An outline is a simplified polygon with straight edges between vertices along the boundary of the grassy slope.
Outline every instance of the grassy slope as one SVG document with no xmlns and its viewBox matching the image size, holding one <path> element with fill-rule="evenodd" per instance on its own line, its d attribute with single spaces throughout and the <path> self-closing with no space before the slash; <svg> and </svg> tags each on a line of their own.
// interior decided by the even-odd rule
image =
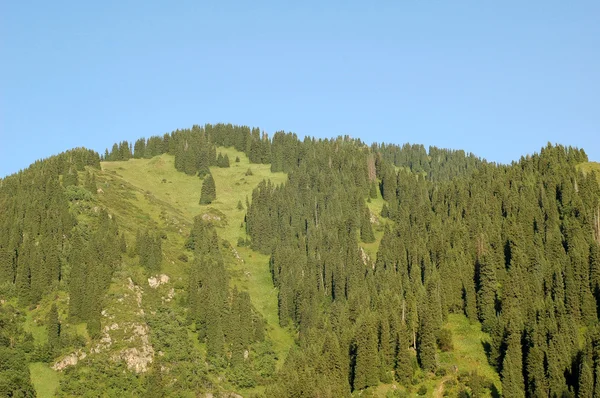
<svg viewBox="0 0 600 398">
<path fill-rule="evenodd" d="M 450 314 L 445 327 L 451 330 L 453 334 L 454 351 L 446 353 L 439 352 L 439 366 L 451 371 L 455 365 L 459 373 L 464 372 L 469 373 L 475 371 L 492 381 L 497 391 L 501 392 L 501 383 L 498 373 L 488 364 L 482 343 L 489 340 L 489 336 L 481 331 L 480 323 L 472 324 L 464 315 Z M 383 235 L 384 226 L 392 221 L 379 217 L 384 201 L 378 191 L 378 197 L 367 204 L 371 212 L 378 217 L 379 224 L 373 225 L 376 239 L 374 243 L 367 244 L 360 242 L 362 246 L 370 257 L 375 260 L 377 251 Z M 432 377 L 428 378 L 421 374 L 416 375 L 422 379 L 421 383 L 413 388 L 411 396 L 417 397 L 416 392 L 420 385 L 426 385 L 429 394 L 448 390 L 449 396 L 454 396 L 458 394 L 458 390 L 449 390 L 445 383 L 443 388 L 442 384 L 448 380 L 456 380 L 457 375 L 450 372 L 446 377 Z M 391 384 L 382 384 L 371 392 L 374 396 L 383 397 L 391 390 L 398 386 Z M 600 164 L 597 163 L 599 172 Z"/>
<path fill-rule="evenodd" d="M 456 365 L 459 372 L 467 371 L 468 372 L 474 371 L 492 381 L 498 391 L 501 391 L 501 384 L 499 376 L 495 369 L 489 365 L 483 347 L 483 343 L 489 341 L 489 336 L 485 333 L 481 331 L 481 327 L 479 323 L 470 323 L 464 315 L 450 314 L 447 321 L 446 327 L 452 331 L 453 335 L 454 351 L 447 353 L 441 353 L 440 358 L 441 366 L 451 366 Z"/>
<path fill-rule="evenodd" d="M 137 189 L 136 202 L 145 215 L 138 214 L 137 218 L 145 218 L 149 215 L 152 220 L 139 220 L 149 222 L 155 221 L 156 225 L 162 229 L 181 230 L 173 239 L 169 236 L 168 244 L 164 245 L 165 259 L 162 270 L 172 277 L 185 278 L 187 267 L 177 259 L 194 216 L 208 212 L 220 214 L 224 221 L 219 223 L 218 233 L 220 238 L 228 240 L 239 254 L 241 260 L 229 259 L 228 266 L 232 279 L 232 283 L 249 291 L 253 303 L 267 321 L 269 334 L 281 364 L 293 341 L 292 334 L 278 326 L 277 307 L 277 291 L 273 288 L 268 267 L 268 257 L 245 248 L 236 248 L 238 237 L 245 238 L 245 230 L 241 226 L 246 210 L 239 210 L 237 206 L 240 199 L 245 208 L 246 197 L 251 198 L 252 189 L 263 179 L 268 179 L 277 184 L 285 182 L 287 176 L 283 173 L 271 173 L 269 165 L 250 164 L 246 155 L 231 148 L 218 148 L 219 153 L 227 154 L 231 162 L 231 168 L 211 168 L 217 191 L 217 200 L 208 206 L 203 206 L 198 204 L 202 182 L 198 177 L 186 175 L 175 170 L 173 156 L 164 155 L 150 159 L 133 159 L 126 162 L 102 162 L 102 169 L 113 178 L 118 178 Z M 122 215 L 119 219 L 126 223 L 136 217 L 130 213 L 124 221 Z M 249 167 L 252 171 L 252 176 L 244 175 Z M 135 225 L 126 225 L 130 230 L 135 231 Z M 103 187 L 106 195 L 111 188 L 109 182 L 109 188 Z M 151 202 L 160 206 L 151 206 L 144 201 Z M 239 164 L 234 161 L 237 156 L 240 160 Z M 121 182 L 115 180 L 112 184 Z"/>
<path fill-rule="evenodd" d="M 578 170 L 582 171 L 585 175 L 586 174 L 590 172 L 595 172 L 598 179 L 599 184 L 600 182 L 600 163 L 598 162 L 585 162 L 587 163 L 582 163 L 577 166 Z"/>
<path fill-rule="evenodd" d="M 287 178 L 284 173 L 271 173 L 269 165 L 251 165 L 245 155 L 230 148 L 219 148 L 220 153 L 227 154 L 231 162 L 231 168 L 211 168 L 217 190 L 217 200 L 207 207 L 198 204 L 202 182 L 196 177 L 175 171 L 172 156 L 164 155 L 150 159 L 133 159 L 126 162 L 102 162 L 102 171 L 97 173 L 98 186 L 105 192 L 98 194 L 93 205 L 108 208 L 110 213 L 116 216 L 121 230 L 125 233 L 129 247 L 135 240 L 135 234 L 138 229 L 155 228 L 167 234 L 167 240 L 163 241 L 164 258 L 162 268 L 172 279 L 176 292 L 183 293 L 186 283 L 189 264 L 179 259 L 194 216 L 208 212 L 222 216 L 218 231 L 220 238 L 228 240 L 241 259 L 236 259 L 233 254 L 225 259 L 233 284 L 249 292 L 253 303 L 267 321 L 268 335 L 273 342 L 280 367 L 293 340 L 292 332 L 278 326 L 277 307 L 277 291 L 273 288 L 268 267 L 268 256 L 262 255 L 247 248 L 236 248 L 238 237 L 245 238 L 245 231 L 241 226 L 246 209 L 236 208 L 240 199 L 245 208 L 246 197 L 251 198 L 252 189 L 263 179 L 269 179 L 275 183 L 283 183 Z M 446 326 L 453 331 L 455 348 L 454 353 L 440 354 L 441 366 L 448 368 L 456 364 L 461 372 L 475 370 L 493 380 L 496 386 L 500 387 L 498 375 L 487 365 L 481 342 L 486 336 L 480 330 L 478 325 L 471 325 L 463 316 L 451 315 Z M 143 273 L 131 258 L 124 256 L 124 269 L 116 274 L 105 306 L 112 307 L 110 297 L 122 296 L 123 280 L 130 276 L 139 285 L 145 284 Z M 40 396 L 51 396 L 58 383 L 59 375 L 44 364 L 37 363 L 30 366 L 33 380 Z M 360 243 L 373 261 L 383 233 L 383 226 L 390 221 L 379 217 L 384 201 L 380 196 L 368 204 L 370 211 L 378 217 L 379 224 L 374 226 L 376 241 L 370 244 Z M 42 344 L 47 337 L 42 321 L 50 303 L 44 303 L 28 315 L 26 328 L 33 333 L 37 343 Z M 431 393 L 446 379 L 421 376 L 421 383 L 426 385 Z M 389 384 L 380 386 L 372 392 L 377 396 L 384 396 L 393 386 Z M 86 335 L 84 325 L 72 325 L 78 333 Z M 254 172 L 252 176 L 244 175 L 249 168 Z M 66 304 L 62 311 L 58 310 L 66 317 Z M 195 334 L 190 332 L 191 339 L 196 341 Z M 240 159 L 239 163 L 233 162 L 237 155 Z M 418 385 L 411 391 L 417 391 Z M 32 320 L 38 318 L 37 324 Z"/>
<path fill-rule="evenodd" d="M 31 379 L 37 394 L 37 397 L 42 398 L 49 398 L 54 396 L 54 393 L 59 384 L 60 375 L 51 369 L 47 364 L 38 362 L 36 363 L 31 363 L 29 366 L 31 374 Z"/>
<path fill-rule="evenodd" d="M 360 244 L 364 249 L 371 259 L 371 260 L 375 261 L 377 252 L 382 238 L 384 233 L 384 228 L 387 223 L 391 223 L 391 221 L 380 216 L 382 208 L 385 202 L 381 196 L 381 194 L 378 190 L 376 199 L 371 199 L 371 202 L 367 202 L 367 206 L 372 214 L 377 221 L 373 226 L 373 230 L 375 237 L 375 241 L 372 243 L 368 243 L 360 242 Z"/>
<path fill-rule="evenodd" d="M 457 381 L 460 374 L 475 372 L 485 377 L 494 384 L 495 389 L 501 396 L 501 382 L 498 374 L 488 363 L 483 347 L 483 342 L 489 341 L 489 336 L 482 331 L 479 323 L 471 323 L 464 315 L 450 314 L 444 327 L 452 330 L 454 349 L 450 352 L 438 352 L 439 368 L 446 369 L 448 375 L 439 377 L 431 375 L 425 375 L 419 370 L 415 375 L 414 381 L 418 381 L 410 390 L 409 397 L 419 397 L 417 392 L 423 384 L 427 389 L 427 396 L 443 396 L 444 392 L 451 396 L 458 396 L 458 383 L 453 386 L 447 382 Z M 370 392 L 375 397 L 385 397 L 388 392 L 395 389 L 406 391 L 403 387 L 393 384 L 382 384 Z M 486 396 L 495 396 L 488 390 Z M 453 371 L 456 365 L 458 372 Z"/>
</svg>

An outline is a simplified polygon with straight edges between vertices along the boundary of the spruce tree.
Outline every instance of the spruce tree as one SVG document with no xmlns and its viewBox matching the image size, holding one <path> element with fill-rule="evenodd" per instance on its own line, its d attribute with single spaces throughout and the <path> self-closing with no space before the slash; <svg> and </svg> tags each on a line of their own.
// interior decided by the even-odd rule
<svg viewBox="0 0 600 398">
<path fill-rule="evenodd" d="M 370 217 L 371 215 L 368 207 L 365 207 L 361 219 L 360 230 L 361 240 L 365 243 L 371 243 L 375 241 L 375 237 L 372 229 Z"/>
<path fill-rule="evenodd" d="M 432 316 L 425 305 L 425 310 L 421 312 L 421 319 L 418 337 L 418 343 L 417 348 L 418 358 L 422 369 L 427 372 L 434 372 L 437 366 L 436 353 L 436 341 L 434 327 L 434 323 L 432 319 Z"/>
<path fill-rule="evenodd" d="M 485 332 L 489 332 L 491 329 L 496 316 L 496 312 L 495 307 L 497 282 L 496 277 L 496 268 L 489 256 L 484 255 L 477 263 L 478 281 L 477 303 L 479 319 L 482 324 L 482 328 Z"/>
<path fill-rule="evenodd" d="M 370 319 L 365 319 L 359 326 L 356 338 L 356 361 L 354 371 L 353 389 L 357 390 L 376 385 L 379 381 L 378 373 L 379 361 L 377 350 L 377 333 L 375 323 Z"/>
<path fill-rule="evenodd" d="M 507 347 L 505 356 L 503 361 L 501 374 L 503 394 L 508 397 L 525 397 L 522 361 L 522 350 L 520 336 L 518 332 L 511 332 L 507 338 Z"/>
<path fill-rule="evenodd" d="M 377 196 L 378 186 L 376 182 L 377 181 L 372 181 L 370 187 L 369 193 L 369 197 L 372 199 L 377 199 Z"/>
<path fill-rule="evenodd" d="M 395 372 L 396 380 L 402 385 L 406 387 L 410 385 L 413 376 L 412 357 L 409 347 L 411 346 L 410 335 L 404 323 L 398 333 L 398 342 Z"/>
<path fill-rule="evenodd" d="M 585 357 L 582 357 L 582 362 L 580 366 L 579 373 L 578 387 L 578 391 L 577 398 L 592 398 L 594 390 L 594 379 L 592 369 L 588 361 Z"/>
<path fill-rule="evenodd" d="M 216 189 L 214 180 L 212 174 L 208 174 L 204 179 L 201 191 L 201 194 L 199 204 L 204 205 L 212 203 L 216 198 Z"/>
<path fill-rule="evenodd" d="M 56 304 L 53 303 L 47 317 L 47 324 L 48 344 L 52 350 L 57 349 L 59 345 L 60 331 L 60 326 Z"/>
</svg>

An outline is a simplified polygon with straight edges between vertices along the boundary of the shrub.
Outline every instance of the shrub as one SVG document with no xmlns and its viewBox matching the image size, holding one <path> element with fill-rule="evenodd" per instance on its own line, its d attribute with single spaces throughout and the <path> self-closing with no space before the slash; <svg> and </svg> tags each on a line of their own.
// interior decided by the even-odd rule
<svg viewBox="0 0 600 398">
<path fill-rule="evenodd" d="M 438 347 L 439 347 L 441 351 L 446 352 L 451 351 L 453 350 L 452 333 L 449 329 L 442 329 L 438 332 L 437 341 Z"/>
<path fill-rule="evenodd" d="M 65 193 L 66 196 L 69 201 L 92 200 L 92 193 L 86 189 L 78 186 L 71 185 L 66 188 Z"/>
</svg>

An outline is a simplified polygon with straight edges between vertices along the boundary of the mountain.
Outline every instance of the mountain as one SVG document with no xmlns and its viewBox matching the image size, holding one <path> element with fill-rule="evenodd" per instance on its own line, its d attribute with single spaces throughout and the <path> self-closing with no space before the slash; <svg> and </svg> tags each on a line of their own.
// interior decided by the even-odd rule
<svg viewBox="0 0 600 398">
<path fill-rule="evenodd" d="M 271 138 L 256 128 L 221 124 L 198 126 L 136 141 L 116 143 L 102 155 L 80 147 L 35 163 L 27 169 L 0 180 L 0 396 L 151 396 L 338 397 L 363 394 L 386 397 L 420 396 L 595 396 L 600 394 L 600 363 L 598 313 L 600 306 L 600 171 L 581 149 L 550 145 L 509 165 L 492 164 L 472 154 L 419 145 L 369 144 L 347 137 L 319 140 L 277 131 Z"/>
</svg>

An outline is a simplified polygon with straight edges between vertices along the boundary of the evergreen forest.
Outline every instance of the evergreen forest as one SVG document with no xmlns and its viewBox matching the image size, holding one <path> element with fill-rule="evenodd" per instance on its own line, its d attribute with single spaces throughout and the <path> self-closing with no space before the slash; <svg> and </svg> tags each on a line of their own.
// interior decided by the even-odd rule
<svg viewBox="0 0 600 398">
<path fill-rule="evenodd" d="M 117 142 L 102 154 L 80 147 L 38 161 L 17 173 L 0 179 L 0 396 L 5 397 L 386 397 L 600 397 L 600 164 L 590 161 L 583 149 L 550 144 L 509 164 L 495 164 L 468 152 L 413 144 L 367 143 L 347 136 L 319 139 L 279 131 L 269 136 L 261 128 L 224 124 L 208 124 L 132 141 Z"/>
</svg>

